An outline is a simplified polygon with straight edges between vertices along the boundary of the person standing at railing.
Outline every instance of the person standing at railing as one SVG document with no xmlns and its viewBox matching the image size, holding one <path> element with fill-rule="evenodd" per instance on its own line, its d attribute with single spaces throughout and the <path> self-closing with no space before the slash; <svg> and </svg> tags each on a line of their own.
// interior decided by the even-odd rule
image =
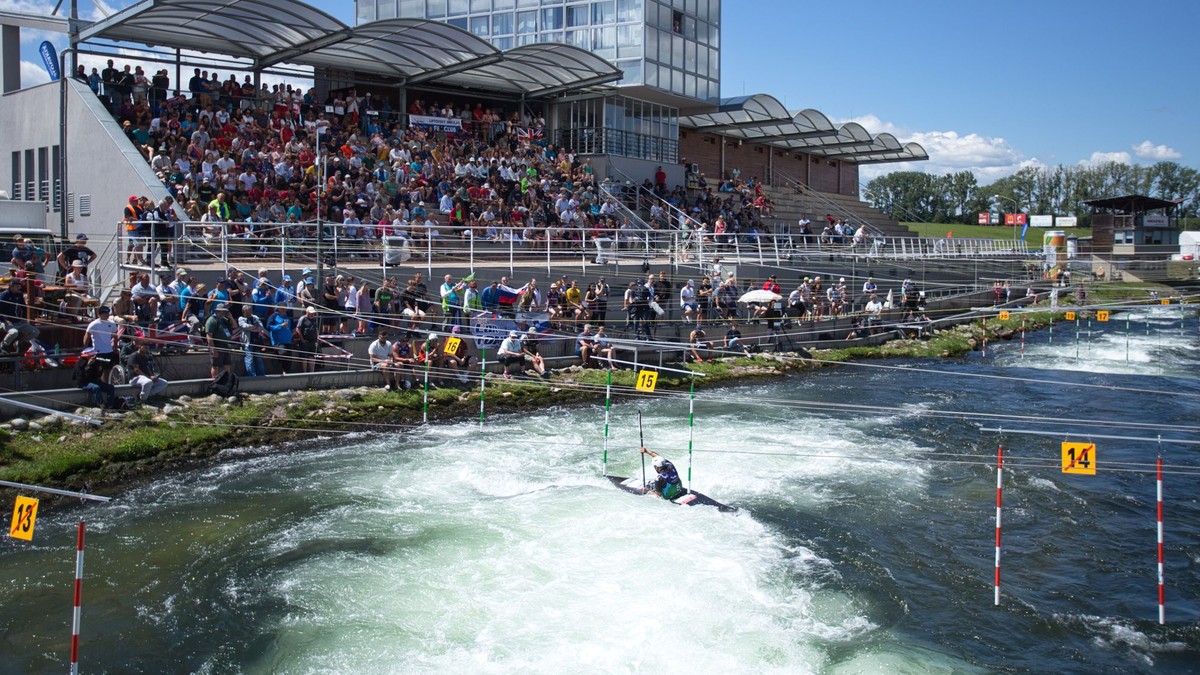
<svg viewBox="0 0 1200 675">
<path fill-rule="evenodd" d="M 128 203 L 124 208 L 123 219 L 123 227 L 127 241 L 127 247 L 126 264 L 135 264 L 137 257 L 143 250 L 143 243 L 139 234 L 143 218 L 143 210 L 140 197 L 132 194 L 128 199 Z"/>
<path fill-rule="evenodd" d="M 74 245 L 62 249 L 55 258 L 58 264 L 58 273 L 61 277 L 74 270 L 74 262 L 80 262 L 79 271 L 85 278 L 88 272 L 88 264 L 97 257 L 96 253 L 87 246 L 88 238 L 86 234 L 80 233 L 76 235 Z"/>
<path fill-rule="evenodd" d="M 461 281 L 454 283 L 450 274 L 445 274 L 443 283 L 439 289 L 445 329 L 449 331 L 451 326 L 459 326 L 461 322 L 462 308 L 462 294 L 465 284 Z"/>
<path fill-rule="evenodd" d="M 592 312 L 591 320 L 599 325 L 606 325 L 608 303 L 610 295 L 610 288 L 606 281 L 602 276 L 595 285 L 595 306 Z"/>
</svg>

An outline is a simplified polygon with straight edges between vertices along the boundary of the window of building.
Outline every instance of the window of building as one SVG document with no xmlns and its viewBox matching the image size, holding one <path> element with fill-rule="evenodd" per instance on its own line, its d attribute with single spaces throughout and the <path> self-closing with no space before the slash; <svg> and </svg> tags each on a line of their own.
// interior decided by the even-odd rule
<svg viewBox="0 0 1200 675">
<path fill-rule="evenodd" d="M 573 27 L 587 26 L 589 17 L 589 9 L 587 5 L 571 5 L 566 8 L 566 24 L 568 28 Z"/>
<path fill-rule="evenodd" d="M 624 72 L 619 84 L 642 84 L 642 77 L 643 69 L 641 60 L 616 61 L 616 66 Z"/>
<path fill-rule="evenodd" d="M 616 32 L 615 27 L 600 27 L 591 29 L 593 38 L 592 45 L 594 50 L 606 50 L 615 52 L 616 42 Z M 612 57 L 603 57 L 607 59 Z"/>
<path fill-rule="evenodd" d="M 562 31 L 551 31 L 549 32 L 543 32 L 539 34 L 539 41 L 545 43 L 562 43 L 566 40 Z"/>
<path fill-rule="evenodd" d="M 431 19 L 442 18 L 447 16 L 447 0 L 428 0 L 428 6 L 427 17 Z"/>
<path fill-rule="evenodd" d="M 424 0 L 399 0 L 399 17 L 406 18 L 423 17 L 425 14 L 425 4 Z"/>
<path fill-rule="evenodd" d="M 468 26 L 468 22 L 467 17 L 455 17 L 447 20 L 447 23 L 460 29 L 467 30 Z"/>
<path fill-rule="evenodd" d="M 564 11 L 562 7 L 550 7 L 541 9 L 542 30 L 559 30 L 564 28 Z"/>
<path fill-rule="evenodd" d="M 616 17 L 615 4 L 614 0 L 606 0 L 601 2 L 597 2 L 592 5 L 592 25 L 610 25 L 616 22 Z"/>
<path fill-rule="evenodd" d="M 375 20 L 376 16 L 375 14 L 376 8 L 374 4 L 369 2 L 359 2 L 357 8 L 357 20 L 359 24 L 370 22 Z"/>
<path fill-rule="evenodd" d="M 512 10 L 515 6 L 515 0 L 493 0 L 493 6 L 495 11 L 508 10 Z"/>
<path fill-rule="evenodd" d="M 617 0 L 616 10 L 617 12 L 617 20 L 620 22 L 641 22 L 643 18 L 642 9 L 642 0 Z"/>
<path fill-rule="evenodd" d="M 376 18 L 378 20 L 389 19 L 396 18 L 395 13 L 397 9 L 397 4 L 393 2 L 380 2 L 377 8 L 378 12 Z"/>
<path fill-rule="evenodd" d="M 587 50 L 590 46 L 590 33 L 589 29 L 580 29 L 578 30 L 568 30 L 566 33 L 566 43 Z"/>
<path fill-rule="evenodd" d="M 520 8 L 537 7 L 539 4 L 539 0 L 518 0 L 517 6 Z"/>
<path fill-rule="evenodd" d="M 53 145 L 51 149 L 52 200 L 51 198 L 51 205 L 54 211 L 60 211 L 62 202 L 61 167 L 61 154 L 59 145 Z"/>
<path fill-rule="evenodd" d="M 684 14 L 679 11 L 673 11 L 672 15 L 670 28 L 673 33 L 680 34 L 684 34 Z"/>
<path fill-rule="evenodd" d="M 492 11 L 492 4 L 491 0 L 470 0 L 470 8 L 472 13 L 484 13 Z"/>
<path fill-rule="evenodd" d="M 492 26 L 494 35 L 510 35 L 514 32 L 513 28 L 514 24 L 514 14 L 510 12 L 494 14 L 492 18 L 493 24 Z"/>
<path fill-rule="evenodd" d="M 23 200 L 23 192 L 21 180 L 22 172 L 21 151 L 13 151 L 11 154 L 11 187 L 10 198 L 14 200 Z"/>
<path fill-rule="evenodd" d="M 496 49 L 503 51 L 513 48 L 513 38 L 510 36 L 501 37 L 493 38 L 492 43 Z"/>
<path fill-rule="evenodd" d="M 452 16 L 464 15 L 468 13 L 469 7 L 469 0 L 449 0 L 448 14 Z"/>
<path fill-rule="evenodd" d="M 38 200 L 44 202 L 49 202 L 50 183 L 49 178 L 49 148 L 43 147 L 38 149 L 37 153 L 38 159 Z"/>
<path fill-rule="evenodd" d="M 642 43 L 643 26 L 638 25 L 630 26 L 618 26 L 616 30 L 617 58 L 632 58 L 643 56 Z"/>
<path fill-rule="evenodd" d="M 517 34 L 527 34 L 536 33 L 537 27 L 537 11 L 519 11 L 516 16 L 517 30 Z"/>
<path fill-rule="evenodd" d="M 470 18 L 470 32 L 476 35 L 485 37 L 490 34 L 490 16 L 476 16 Z"/>
</svg>

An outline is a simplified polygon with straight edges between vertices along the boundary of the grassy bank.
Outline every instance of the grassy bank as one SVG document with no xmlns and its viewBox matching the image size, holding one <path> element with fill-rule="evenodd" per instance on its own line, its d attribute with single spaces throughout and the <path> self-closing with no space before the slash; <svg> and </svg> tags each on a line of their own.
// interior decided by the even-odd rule
<svg viewBox="0 0 1200 675">
<path fill-rule="evenodd" d="M 1022 227 L 1014 227 L 999 225 L 973 225 L 953 223 L 931 223 L 905 222 L 901 224 L 920 236 L 927 237 L 944 238 L 951 232 L 955 238 L 978 238 L 1004 240 L 1011 240 L 1015 237 L 1019 237 Z M 1042 243 L 1042 234 L 1048 229 L 1030 227 L 1026 235 L 1026 243 L 1032 246 L 1040 247 Z M 1073 235 L 1081 237 L 1091 236 L 1092 232 L 1090 228 L 1077 228 L 1049 228 L 1055 231 L 1064 231 L 1068 236 Z"/>
<path fill-rule="evenodd" d="M 233 447 L 276 446 L 291 441 L 353 432 L 390 430 L 399 433 L 422 423 L 422 398 L 419 392 L 386 392 L 376 387 L 317 392 L 287 392 L 276 395 L 245 395 L 236 400 L 182 397 L 161 408 L 148 407 L 110 418 L 99 428 L 47 417 L 31 421 L 27 430 L 16 432 L 0 431 L 0 479 L 109 494 L 169 472 L 213 461 L 222 450 Z M 805 357 L 787 353 L 720 359 L 687 366 L 705 377 L 661 373 L 655 392 L 686 392 L 694 379 L 698 389 L 818 368 L 834 367 L 851 360 L 885 358 L 952 358 L 981 347 L 985 338 L 990 342 L 1018 338 L 1023 327 L 1028 333 L 1063 320 L 1064 306 L 1056 314 L 1048 310 L 1014 313 L 1006 320 L 990 317 L 918 337 L 914 334 L 876 346 L 814 350 Z M 536 410 L 602 399 L 607 371 L 574 368 L 558 371 L 550 381 L 488 378 L 486 397 L 487 415 Z M 442 388 L 430 391 L 430 421 L 475 419 L 479 413 L 479 384 Z M 619 370 L 611 376 L 615 396 L 633 395 L 637 373 Z M 1121 289 L 1113 283 L 1104 300 L 1145 299 L 1145 287 Z"/>
</svg>

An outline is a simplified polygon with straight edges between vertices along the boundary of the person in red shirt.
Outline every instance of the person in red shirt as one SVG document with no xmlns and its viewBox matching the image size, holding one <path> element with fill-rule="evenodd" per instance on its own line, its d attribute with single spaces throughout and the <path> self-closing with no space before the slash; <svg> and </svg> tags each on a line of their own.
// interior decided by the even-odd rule
<svg viewBox="0 0 1200 675">
<path fill-rule="evenodd" d="M 654 181 L 656 190 L 660 193 L 665 193 L 666 189 L 666 174 L 662 166 L 658 166 L 654 175 Z"/>
</svg>

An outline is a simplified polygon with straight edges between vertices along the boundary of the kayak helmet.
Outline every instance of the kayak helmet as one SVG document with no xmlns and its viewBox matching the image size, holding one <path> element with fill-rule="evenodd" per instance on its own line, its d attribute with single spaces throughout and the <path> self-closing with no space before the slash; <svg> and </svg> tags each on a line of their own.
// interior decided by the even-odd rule
<svg viewBox="0 0 1200 675">
<path fill-rule="evenodd" d="M 660 468 L 665 465 L 667 460 L 663 457 L 659 456 L 654 458 L 653 463 L 654 468 Z"/>
</svg>

